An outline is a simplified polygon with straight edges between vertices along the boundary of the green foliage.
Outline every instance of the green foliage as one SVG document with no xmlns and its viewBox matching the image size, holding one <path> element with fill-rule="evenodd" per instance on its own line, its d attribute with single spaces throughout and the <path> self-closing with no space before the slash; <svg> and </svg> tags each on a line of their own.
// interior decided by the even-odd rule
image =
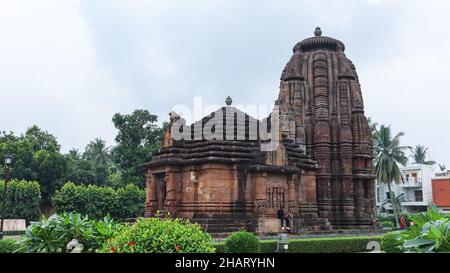
<svg viewBox="0 0 450 273">
<path fill-rule="evenodd" d="M 126 187 L 117 189 L 116 193 L 117 199 L 117 204 L 118 208 L 114 216 L 122 219 L 129 218 L 133 218 L 138 216 L 142 216 L 144 214 L 145 206 L 145 191 L 132 184 L 128 184 Z"/>
<path fill-rule="evenodd" d="M 13 180 L 8 182 L 7 187 L 5 209 L 5 219 L 24 219 L 28 221 L 39 219 L 40 204 L 41 196 L 39 182 L 34 182 Z M 0 204 L 3 204 L 4 190 L 4 181 L 0 181 Z"/>
<path fill-rule="evenodd" d="M 70 181 L 76 184 L 88 184 L 95 183 L 95 178 L 96 176 L 93 170 L 92 163 L 88 160 L 84 159 L 78 152 L 77 150 L 73 149 L 65 156 L 67 163 L 67 171 L 64 177 L 64 181 Z"/>
<path fill-rule="evenodd" d="M 83 155 L 83 159 L 87 160 L 91 163 L 94 176 L 94 180 L 96 185 L 106 185 L 109 172 L 110 156 L 109 151 L 104 140 L 98 138 L 88 144 Z"/>
<path fill-rule="evenodd" d="M 381 226 L 385 228 L 394 228 L 395 226 L 395 224 L 391 221 L 383 221 L 382 223 L 381 221 Z"/>
<path fill-rule="evenodd" d="M 336 238 L 323 238 L 301 239 L 295 239 L 290 241 L 289 246 L 289 252 L 292 253 L 346 253 L 363 252 L 368 251 L 367 248 L 369 242 L 374 241 L 378 241 L 379 237 L 340 237 Z"/>
<path fill-rule="evenodd" d="M 385 206 L 390 203 L 393 208 L 395 207 L 396 211 L 400 213 L 401 212 L 403 212 L 403 208 L 401 204 L 403 202 L 405 194 L 403 193 L 402 193 L 397 196 L 396 196 L 394 192 L 392 192 L 392 198 L 386 199 L 381 205 L 381 207 L 386 211 Z M 394 218 L 394 225 L 395 223 L 395 216 Z"/>
<path fill-rule="evenodd" d="M 110 187 L 101 187 L 93 185 L 76 185 L 69 182 L 64 185 L 61 189 L 57 191 L 52 198 L 52 203 L 57 213 L 66 212 L 77 212 L 95 219 L 99 219 L 108 214 L 112 217 L 122 219 L 142 216 L 144 211 L 145 197 L 145 191 L 140 189 L 133 185 L 128 185 L 127 187 L 116 190 Z"/>
<path fill-rule="evenodd" d="M 66 161 L 60 153 L 60 147 L 55 137 L 47 132 L 42 130 L 36 126 L 32 126 L 22 136 L 16 136 L 12 133 L 8 133 L 4 132 L 0 134 L 0 158 L 4 158 L 5 153 L 14 155 L 13 169 L 11 174 L 11 178 L 19 180 L 38 181 L 41 187 L 42 203 L 45 206 L 49 204 L 49 198 L 55 189 L 60 186 L 67 167 Z"/>
<path fill-rule="evenodd" d="M 202 230 L 198 224 L 193 224 L 186 220 L 178 219 L 165 219 L 151 218 L 149 219 L 141 219 L 137 221 L 135 225 L 123 230 L 120 234 L 105 243 L 98 252 L 103 253 L 210 253 L 215 251 L 210 235 Z"/>
<path fill-rule="evenodd" d="M 378 215 L 377 219 L 379 223 L 388 222 L 392 222 L 395 226 L 395 217 L 392 215 L 385 214 L 383 215 Z"/>
<path fill-rule="evenodd" d="M 6 238 L 0 240 L 0 253 L 12 253 L 18 249 L 19 247 L 19 245 L 15 240 L 11 239 L 6 239 Z"/>
<path fill-rule="evenodd" d="M 396 232 L 389 233 L 383 236 L 382 241 L 382 249 L 387 252 L 421 252 L 425 253 L 434 252 L 450 252 L 450 217 L 439 213 L 436 207 L 430 206 L 427 212 L 415 214 L 407 214 L 406 217 L 408 217 L 411 222 L 409 229 Z"/>
<path fill-rule="evenodd" d="M 404 248 L 403 245 L 404 241 L 400 232 L 391 232 L 384 234 L 381 238 L 380 242 L 382 250 L 388 253 L 400 253 L 404 252 Z"/>
<path fill-rule="evenodd" d="M 435 165 L 436 163 L 435 161 L 431 160 L 427 160 L 428 148 L 423 147 L 425 146 L 418 145 L 413 148 L 411 148 L 412 156 L 414 163 L 418 164 L 429 165 Z"/>
<path fill-rule="evenodd" d="M 376 155 L 374 162 L 375 166 L 375 173 L 379 182 L 384 183 L 393 182 L 400 183 L 401 179 L 400 169 L 399 169 L 398 165 L 405 165 L 407 162 L 407 158 L 404 151 L 410 147 L 400 145 L 400 139 L 405 133 L 401 132 L 392 137 L 392 134 L 390 126 L 387 127 L 382 124 L 379 129 L 375 131 L 375 139 L 374 148 Z"/>
<path fill-rule="evenodd" d="M 55 214 L 48 218 L 43 217 L 41 221 L 33 223 L 29 225 L 23 238 L 19 243 L 21 246 L 19 250 L 28 253 L 44 253 L 67 252 L 67 245 L 74 239 L 83 245 L 83 252 L 91 252 L 95 250 L 107 240 L 117 235 L 124 227 L 108 218 L 98 221 L 89 220 L 89 218 L 76 213 L 64 213 L 59 215 Z"/>
<path fill-rule="evenodd" d="M 155 151 L 159 149 L 163 134 L 163 130 L 156 124 L 158 116 L 150 114 L 148 110 L 136 110 L 130 115 L 123 115 L 118 113 L 113 116 L 113 121 L 114 125 L 119 131 L 116 137 L 117 146 L 113 150 L 113 157 L 114 161 L 122 172 L 122 175 L 127 181 L 144 188 L 144 178 L 141 169 L 141 165 L 149 161 Z"/>
<path fill-rule="evenodd" d="M 405 241 L 404 246 L 407 251 L 414 252 L 450 252 L 450 217 L 442 215 L 438 212 L 436 207 L 432 206 L 426 212 L 413 215 L 409 215 L 410 220 L 414 223 L 409 229 L 410 230 L 404 232 Z"/>
<path fill-rule="evenodd" d="M 410 147 L 400 145 L 400 138 L 405 134 L 401 132 L 392 137 L 392 132 L 390 126 L 381 125 L 379 128 L 375 130 L 374 139 L 374 153 L 375 157 L 374 162 L 374 170 L 378 183 L 387 183 L 390 194 L 389 200 L 392 205 L 396 223 L 396 227 L 398 224 L 398 209 L 394 199 L 394 194 L 391 189 L 391 182 L 399 183 L 402 179 L 399 164 L 404 166 L 407 162 L 407 158 L 404 151 Z"/>
<path fill-rule="evenodd" d="M 243 231 L 239 231 L 231 234 L 225 239 L 224 244 L 224 248 L 226 253 L 256 253 L 260 252 L 260 244 L 258 238 L 253 234 L 249 232 Z"/>
<path fill-rule="evenodd" d="M 379 241 L 381 237 L 371 236 L 369 237 L 346 237 L 324 238 L 316 238 L 294 239 L 290 240 L 288 252 L 291 253 L 351 253 L 364 252 L 368 251 L 367 246 L 370 241 Z M 260 240 L 261 249 L 261 253 L 276 253 L 277 242 L 274 240 Z M 215 243 L 216 252 L 221 253 L 225 252 L 225 242 Z"/>
</svg>

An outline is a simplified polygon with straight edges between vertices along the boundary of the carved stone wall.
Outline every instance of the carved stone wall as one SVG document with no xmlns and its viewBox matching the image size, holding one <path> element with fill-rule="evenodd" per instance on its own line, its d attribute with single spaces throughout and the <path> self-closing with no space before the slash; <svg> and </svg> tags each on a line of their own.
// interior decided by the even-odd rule
<svg viewBox="0 0 450 273">
<path fill-rule="evenodd" d="M 343 43 L 335 39 L 323 36 L 320 29 L 316 29 L 316 36 L 299 42 L 294 48 L 294 54 L 283 71 L 281 78 L 279 98 L 277 102 L 280 106 L 282 128 L 296 128 L 282 133 L 301 147 L 305 147 L 306 153 L 318 162 L 320 168 L 317 175 L 317 198 L 320 216 L 331 220 L 332 224 L 338 227 L 365 225 L 372 225 L 374 217 L 374 194 L 372 168 L 372 140 L 364 110 L 361 88 L 354 65 L 344 54 L 345 47 Z"/>
</svg>

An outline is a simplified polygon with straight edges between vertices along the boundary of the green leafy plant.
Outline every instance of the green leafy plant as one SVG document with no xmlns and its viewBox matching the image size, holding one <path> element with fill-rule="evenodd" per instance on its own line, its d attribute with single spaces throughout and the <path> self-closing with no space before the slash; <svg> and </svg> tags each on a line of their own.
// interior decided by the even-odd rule
<svg viewBox="0 0 450 273">
<path fill-rule="evenodd" d="M 427 212 L 415 214 L 406 214 L 411 224 L 407 230 L 385 234 L 382 238 L 381 243 L 382 249 L 387 252 L 396 252 L 400 251 L 405 252 L 420 252 L 424 253 L 435 252 L 450 252 L 450 218 L 439 213 L 437 208 L 433 205 L 431 205 Z"/>
<path fill-rule="evenodd" d="M 249 232 L 245 231 L 239 231 L 231 234 L 225 239 L 224 244 L 226 253 L 260 253 L 260 243 L 258 238 L 253 234 Z"/>
<path fill-rule="evenodd" d="M 15 240 L 6 238 L 0 240 L 0 253 L 12 253 L 18 249 L 19 247 L 19 246 Z"/>
<path fill-rule="evenodd" d="M 123 227 L 119 224 L 112 222 L 108 217 L 100 221 L 89 220 L 89 218 L 76 213 L 64 213 L 59 215 L 55 214 L 48 218 L 43 217 L 39 222 L 32 223 L 27 229 L 23 239 L 19 242 L 21 246 L 19 250 L 24 252 L 31 253 L 42 252 L 44 253 L 67 252 L 66 248 L 69 242 L 76 240 L 83 245 L 83 252 L 92 252 L 107 240 L 116 235 Z"/>
<path fill-rule="evenodd" d="M 369 251 L 368 246 L 369 242 L 380 242 L 380 236 L 359 236 L 357 237 L 344 237 L 322 238 L 309 238 L 293 239 L 289 240 L 289 253 L 359 253 Z M 260 240 L 261 249 L 261 253 L 275 253 L 277 250 L 277 240 Z M 217 254 L 218 253 L 225 253 L 225 242 L 219 242 L 215 244 Z"/>
<path fill-rule="evenodd" d="M 140 219 L 132 226 L 123 230 L 115 237 L 104 243 L 102 247 L 98 252 L 103 253 L 209 253 L 215 251 L 213 245 L 211 236 L 202 230 L 198 224 L 191 224 L 188 220 L 176 219 L 166 219 L 150 218 L 148 219 Z"/>
<path fill-rule="evenodd" d="M 395 226 L 395 224 L 391 221 L 383 221 L 382 223 L 381 221 L 381 226 L 387 228 L 394 228 Z"/>
<path fill-rule="evenodd" d="M 145 191 L 133 184 L 129 184 L 125 187 L 116 190 L 118 208 L 116 211 L 115 216 L 120 219 L 133 218 L 138 216 L 142 216 L 144 214 L 145 206 Z"/>
<path fill-rule="evenodd" d="M 110 215 L 116 219 L 120 219 L 138 217 L 142 216 L 144 212 L 145 196 L 145 191 L 134 185 L 127 185 L 126 187 L 115 190 L 110 187 L 101 187 L 93 185 L 79 185 L 69 182 L 64 185 L 59 191 L 58 189 L 52 198 L 53 205 L 57 213 L 70 212 L 76 212 L 87 215 L 91 218 L 100 219 L 106 215 Z"/>
<path fill-rule="evenodd" d="M 30 221 L 39 219 L 41 196 L 39 183 L 34 181 L 14 180 L 8 182 L 6 195 L 5 212 L 5 219 L 24 219 L 28 222 Z M 0 204 L 2 204 L 4 195 L 4 181 L 0 181 Z"/>
<path fill-rule="evenodd" d="M 404 252 L 404 246 L 403 248 L 404 240 L 400 232 L 391 232 L 384 234 L 381 238 L 380 242 L 382 250 L 388 253 L 400 253 Z"/>
<path fill-rule="evenodd" d="M 415 238 L 410 240 L 406 240 L 404 244 L 405 248 L 413 252 L 450 252 L 450 219 L 444 219 L 442 220 L 437 220 L 425 223 L 423 226 L 421 234 Z"/>
</svg>

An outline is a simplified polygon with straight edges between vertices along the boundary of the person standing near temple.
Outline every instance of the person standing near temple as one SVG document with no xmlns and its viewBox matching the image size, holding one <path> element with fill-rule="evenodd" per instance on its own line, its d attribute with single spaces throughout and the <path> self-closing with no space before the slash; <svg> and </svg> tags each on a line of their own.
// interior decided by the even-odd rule
<svg viewBox="0 0 450 273">
<path fill-rule="evenodd" d="M 400 216 L 399 222 L 400 226 L 400 229 L 406 229 L 406 222 L 404 216 L 402 216 L 404 215 Z"/>
<path fill-rule="evenodd" d="M 284 209 L 285 208 L 281 207 L 280 208 L 277 212 L 277 218 L 280 219 L 281 223 L 282 230 L 286 229 L 285 228 L 285 216 Z"/>
</svg>

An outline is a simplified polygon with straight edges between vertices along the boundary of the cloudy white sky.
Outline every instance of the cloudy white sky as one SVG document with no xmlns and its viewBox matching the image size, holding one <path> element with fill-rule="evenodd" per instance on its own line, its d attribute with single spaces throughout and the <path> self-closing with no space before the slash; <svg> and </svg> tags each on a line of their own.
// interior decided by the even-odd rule
<svg viewBox="0 0 450 273">
<path fill-rule="evenodd" d="M 357 1 L 273 0 L 156 1 L 152 0 L 0 0 L 0 130 L 22 133 L 31 125 L 36 124 L 58 137 L 64 151 L 74 147 L 82 149 L 92 138 L 101 137 L 112 146 L 116 132 L 111 122 L 112 115 L 117 112 L 128 113 L 138 108 L 145 108 L 160 116 L 160 121 L 166 120 L 168 112 L 178 104 L 192 105 L 194 96 L 202 97 L 204 104 L 221 104 L 229 94 L 237 104 L 271 105 L 277 97 L 280 73 L 291 55 L 294 43 L 311 36 L 315 26 L 321 26 L 325 35 L 341 39 L 346 45 L 346 54 L 357 66 L 363 90 L 367 114 L 380 123 L 391 124 L 394 130 L 407 132 L 402 144 L 409 145 L 421 144 L 427 146 L 433 159 L 450 167 L 450 114 L 448 108 L 450 100 L 450 1 L 423 1 L 361 0 Z"/>
</svg>

